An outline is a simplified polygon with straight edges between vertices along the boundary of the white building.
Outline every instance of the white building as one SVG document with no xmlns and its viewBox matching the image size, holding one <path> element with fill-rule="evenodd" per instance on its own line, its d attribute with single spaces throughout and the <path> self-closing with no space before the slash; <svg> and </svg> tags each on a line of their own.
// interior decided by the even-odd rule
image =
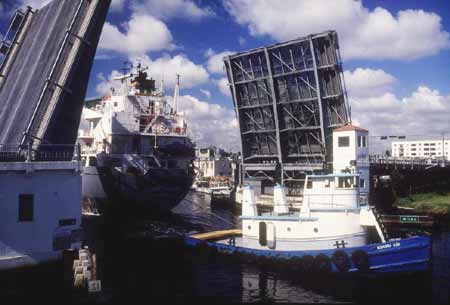
<svg viewBox="0 0 450 305">
<path fill-rule="evenodd" d="M 199 176 L 206 178 L 220 176 L 226 176 L 230 177 L 232 174 L 232 167 L 230 158 L 220 157 L 214 149 L 210 148 L 204 148 L 202 149 L 196 149 L 196 160 L 194 161 L 194 165 L 199 172 Z"/>
<path fill-rule="evenodd" d="M 353 173 L 360 174 L 359 182 L 361 198 L 363 202 L 367 203 L 370 190 L 370 165 L 368 161 L 369 150 L 368 135 L 368 130 L 352 125 L 347 125 L 336 129 L 333 133 L 333 171 L 335 174 L 342 173 Z"/>
<path fill-rule="evenodd" d="M 80 228 L 81 220 L 81 190 L 80 161 L 74 161 L 50 162 L 0 162 L 0 270 L 33 265 L 48 261 L 60 259 L 62 255 L 62 250 L 81 247 L 82 236 Z"/>
<path fill-rule="evenodd" d="M 392 156 L 398 158 L 423 158 L 442 159 L 443 155 L 446 160 L 449 160 L 450 147 L 450 140 L 424 140 L 420 141 L 396 141 L 392 142 Z"/>
</svg>

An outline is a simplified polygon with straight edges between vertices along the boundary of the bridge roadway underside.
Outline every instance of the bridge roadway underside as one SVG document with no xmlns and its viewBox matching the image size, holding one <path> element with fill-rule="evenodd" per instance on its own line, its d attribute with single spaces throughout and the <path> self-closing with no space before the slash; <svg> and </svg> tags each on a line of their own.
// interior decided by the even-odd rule
<svg viewBox="0 0 450 305">
<path fill-rule="evenodd" d="M 20 43 L 15 43 L 16 52 L 11 52 L 14 56 L 7 56 L 3 65 L 10 66 L 0 83 L 0 143 L 18 143 L 33 139 L 39 133 L 43 143 L 60 144 L 71 144 L 75 143 L 82 109 L 92 64 L 102 29 L 111 0 L 93 1 L 59 0 L 52 2 L 40 10 L 32 13 L 30 25 L 22 34 Z M 30 138 L 22 138 L 27 131 Z M 76 35 L 82 32 L 84 33 L 83 38 Z"/>
</svg>

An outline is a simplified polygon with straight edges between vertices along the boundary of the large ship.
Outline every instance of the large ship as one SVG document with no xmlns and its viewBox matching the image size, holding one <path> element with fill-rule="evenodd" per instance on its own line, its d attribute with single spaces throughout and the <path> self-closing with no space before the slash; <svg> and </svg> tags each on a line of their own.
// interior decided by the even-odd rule
<svg viewBox="0 0 450 305">
<path fill-rule="evenodd" d="M 83 170 L 83 187 L 84 209 L 102 212 L 108 204 L 125 205 L 131 211 L 135 208 L 158 212 L 168 212 L 182 200 L 191 187 L 195 175 L 192 162 L 195 157 L 194 145 L 188 136 L 185 113 L 177 111 L 179 92 L 179 75 L 172 102 L 168 102 L 164 94 L 163 82 L 158 89 L 153 79 L 148 79 L 147 69 L 138 64 L 134 73 L 126 74 L 113 79 L 122 83 L 121 90 L 111 89 L 111 94 L 101 99 L 85 104 L 80 125 L 78 141 L 81 147 L 82 158 L 85 162 Z"/>
</svg>

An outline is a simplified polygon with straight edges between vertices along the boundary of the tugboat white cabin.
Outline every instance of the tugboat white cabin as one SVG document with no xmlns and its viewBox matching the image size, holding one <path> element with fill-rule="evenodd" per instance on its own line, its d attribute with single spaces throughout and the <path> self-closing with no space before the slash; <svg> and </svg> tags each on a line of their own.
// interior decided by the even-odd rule
<svg viewBox="0 0 450 305">
<path fill-rule="evenodd" d="M 367 223 L 361 223 L 361 207 L 359 201 L 359 174 L 331 174 L 327 175 L 307 176 L 305 185 L 303 205 L 300 212 L 291 213 L 287 204 L 284 187 L 278 185 L 275 189 L 275 200 L 274 212 L 260 215 L 257 214 L 252 188 L 248 185 L 244 189 L 244 193 L 242 221 L 242 246 L 259 249 L 266 248 L 286 251 L 299 250 L 316 250 L 340 247 L 354 247 L 366 245 L 368 236 Z"/>
</svg>

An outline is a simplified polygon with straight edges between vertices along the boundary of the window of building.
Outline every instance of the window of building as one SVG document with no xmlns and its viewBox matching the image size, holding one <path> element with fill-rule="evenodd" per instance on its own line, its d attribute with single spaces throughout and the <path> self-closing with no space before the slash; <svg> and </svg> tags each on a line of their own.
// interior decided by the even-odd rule
<svg viewBox="0 0 450 305">
<path fill-rule="evenodd" d="M 114 107 L 117 107 L 118 105 L 118 103 L 116 102 L 114 102 Z"/>
<path fill-rule="evenodd" d="M 33 221 L 34 215 L 34 195 L 32 194 L 20 194 L 19 197 L 19 214 L 18 221 L 20 222 Z"/>
<path fill-rule="evenodd" d="M 360 179 L 360 188 L 365 188 L 365 180 L 364 179 Z"/>
<path fill-rule="evenodd" d="M 367 147 L 367 137 L 365 136 L 358 136 L 358 147 Z"/>
<path fill-rule="evenodd" d="M 312 180 L 310 180 L 308 179 L 306 187 L 309 189 L 311 189 L 313 187 L 313 183 Z"/>
<path fill-rule="evenodd" d="M 350 141 L 349 136 L 341 136 L 343 137 L 338 137 L 338 147 L 349 147 L 349 143 Z"/>
</svg>

